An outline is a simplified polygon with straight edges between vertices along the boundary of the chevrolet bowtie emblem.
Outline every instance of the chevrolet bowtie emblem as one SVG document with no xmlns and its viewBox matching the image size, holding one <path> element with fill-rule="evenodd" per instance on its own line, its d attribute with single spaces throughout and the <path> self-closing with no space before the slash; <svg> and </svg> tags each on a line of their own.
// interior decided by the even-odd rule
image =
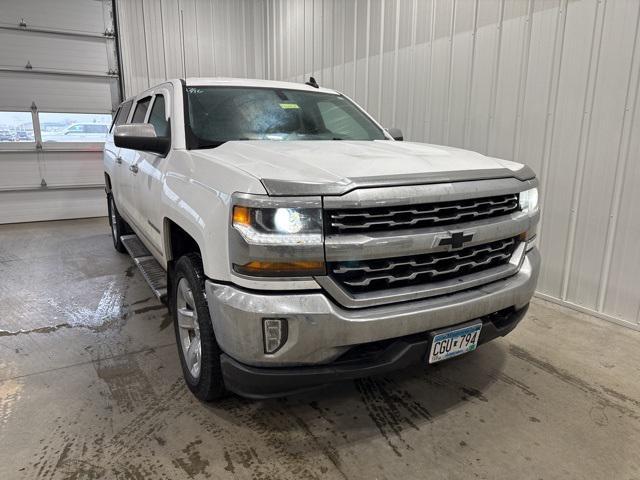
<svg viewBox="0 0 640 480">
<path fill-rule="evenodd" d="M 470 232 L 466 233 L 462 231 L 456 232 L 450 232 L 450 236 L 440 237 L 437 246 L 450 246 L 450 249 L 457 249 L 461 248 L 464 244 L 472 240 L 474 233 Z"/>
</svg>

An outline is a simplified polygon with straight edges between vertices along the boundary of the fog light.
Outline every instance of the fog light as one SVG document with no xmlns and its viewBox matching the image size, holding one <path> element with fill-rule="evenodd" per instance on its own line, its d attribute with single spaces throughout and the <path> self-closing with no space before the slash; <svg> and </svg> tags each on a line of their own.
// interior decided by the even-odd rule
<svg viewBox="0 0 640 480">
<path fill-rule="evenodd" d="M 288 328 L 287 327 L 287 320 L 285 319 L 263 318 L 263 329 L 264 347 L 265 353 L 270 354 L 274 353 L 280 349 L 287 339 Z"/>
</svg>

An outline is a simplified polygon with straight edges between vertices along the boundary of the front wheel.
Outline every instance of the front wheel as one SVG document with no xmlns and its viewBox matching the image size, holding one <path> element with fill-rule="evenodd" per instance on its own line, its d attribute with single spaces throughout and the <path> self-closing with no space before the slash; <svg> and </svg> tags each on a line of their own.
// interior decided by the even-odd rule
<svg viewBox="0 0 640 480">
<path fill-rule="evenodd" d="M 173 319 L 177 344 L 184 377 L 188 387 L 200 401 L 211 401 L 222 397 L 225 393 L 225 389 L 220 366 L 220 356 L 221 352 L 215 338 L 205 295 L 204 276 L 200 257 L 195 254 L 188 254 L 183 256 L 177 261 L 172 279 L 171 298 L 171 312 Z"/>
<path fill-rule="evenodd" d="M 119 253 L 126 253 L 126 249 L 121 240 L 121 236 L 128 234 L 130 230 L 128 225 L 118 212 L 112 193 L 107 194 L 109 224 L 111 228 L 111 231 L 114 247 Z"/>
</svg>

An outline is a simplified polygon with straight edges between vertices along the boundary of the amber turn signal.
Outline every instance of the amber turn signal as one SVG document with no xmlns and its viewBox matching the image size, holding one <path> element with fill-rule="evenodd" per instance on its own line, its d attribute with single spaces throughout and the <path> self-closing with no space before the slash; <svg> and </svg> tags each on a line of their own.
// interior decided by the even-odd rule
<svg viewBox="0 0 640 480">
<path fill-rule="evenodd" d="M 238 225 L 245 225 L 250 226 L 250 211 L 248 207 L 242 206 L 234 206 L 233 213 L 233 224 Z"/>
<path fill-rule="evenodd" d="M 325 266 L 324 262 L 318 261 L 302 261 L 282 262 L 252 261 L 244 265 L 234 265 L 234 269 L 239 273 L 257 276 L 277 276 L 284 275 L 288 276 L 297 275 L 325 275 Z"/>
</svg>

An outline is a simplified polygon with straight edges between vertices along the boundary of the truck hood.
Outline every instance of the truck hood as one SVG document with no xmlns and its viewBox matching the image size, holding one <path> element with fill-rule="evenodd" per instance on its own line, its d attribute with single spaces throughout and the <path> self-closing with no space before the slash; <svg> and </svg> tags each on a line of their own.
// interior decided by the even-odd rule
<svg viewBox="0 0 640 480">
<path fill-rule="evenodd" d="M 340 195 L 355 188 L 388 185 L 404 185 L 510 177 L 526 180 L 534 177 L 533 171 L 521 164 L 489 157 L 470 151 L 449 147 L 418 143 L 390 141 L 232 141 L 214 149 L 191 151 L 196 155 L 231 164 L 258 178 L 270 195 Z"/>
</svg>

